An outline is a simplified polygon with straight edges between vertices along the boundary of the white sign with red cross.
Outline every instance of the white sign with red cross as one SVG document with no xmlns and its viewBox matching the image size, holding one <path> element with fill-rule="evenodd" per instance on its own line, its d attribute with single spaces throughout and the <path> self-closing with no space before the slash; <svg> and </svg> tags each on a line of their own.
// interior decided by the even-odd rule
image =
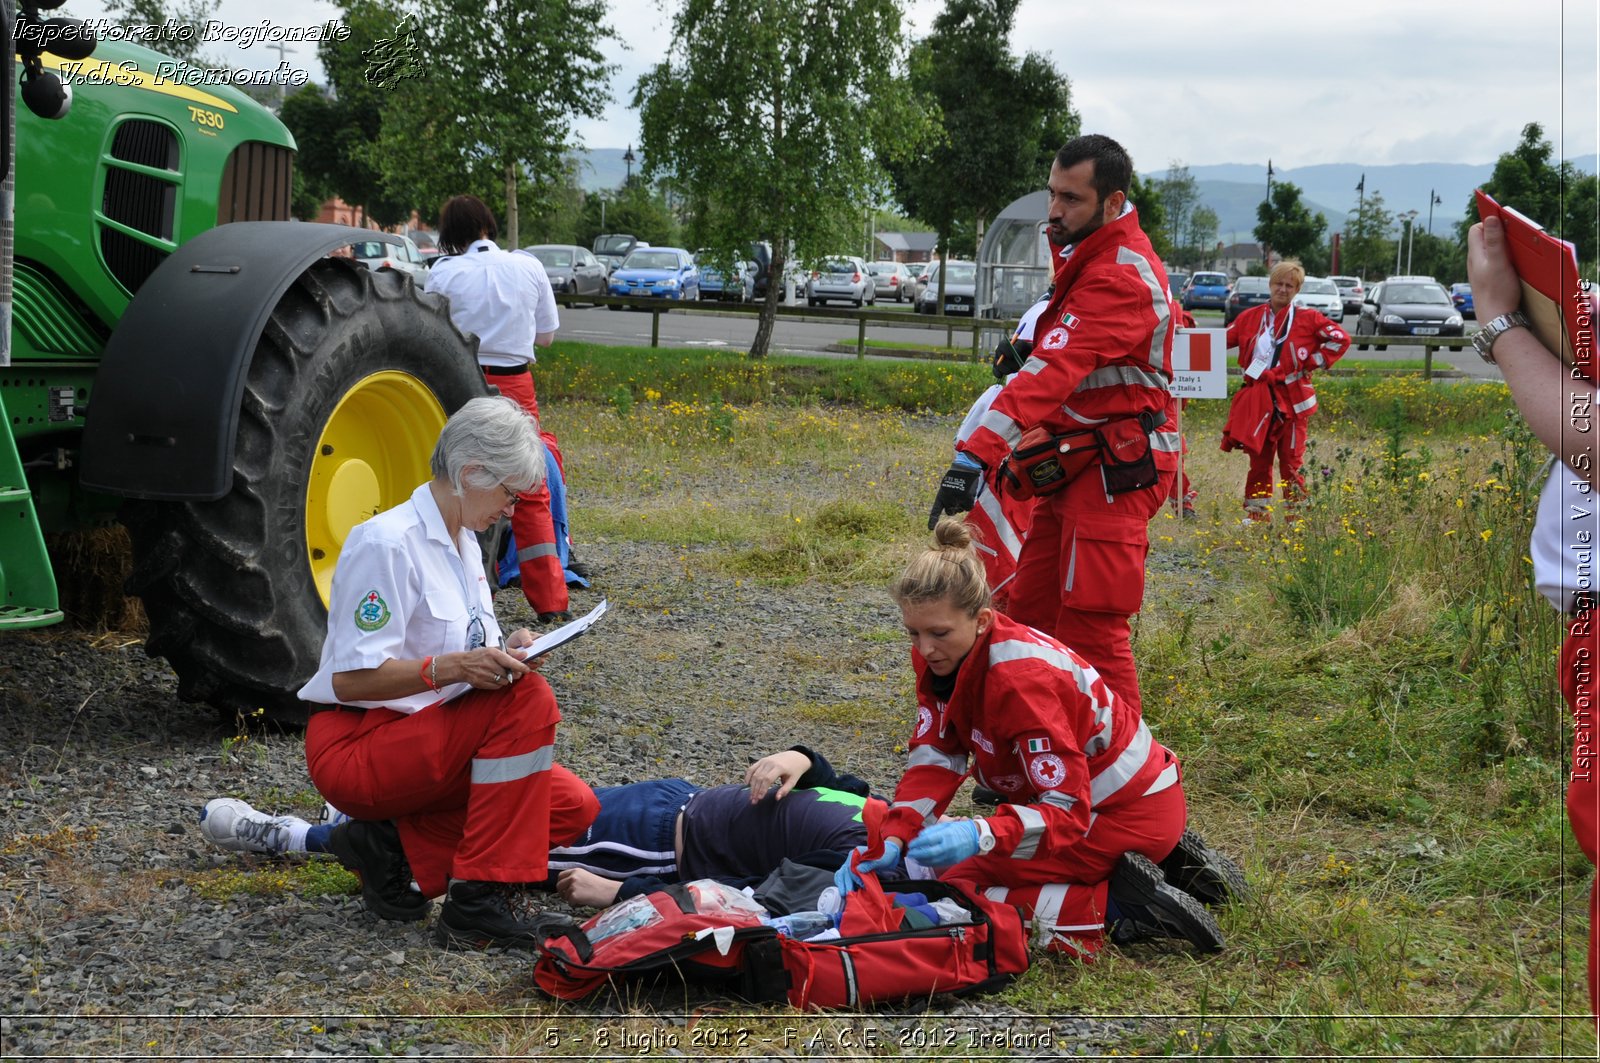
<svg viewBox="0 0 1600 1063">
<path fill-rule="evenodd" d="M 1172 393 L 1180 398 L 1227 399 L 1226 355 L 1226 329 L 1180 329 L 1174 335 L 1172 354 Z"/>
</svg>

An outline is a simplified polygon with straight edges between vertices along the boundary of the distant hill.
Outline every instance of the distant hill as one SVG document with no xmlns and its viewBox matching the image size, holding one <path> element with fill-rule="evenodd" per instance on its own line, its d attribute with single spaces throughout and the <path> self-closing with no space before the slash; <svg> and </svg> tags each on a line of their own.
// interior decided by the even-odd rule
<svg viewBox="0 0 1600 1063">
<path fill-rule="evenodd" d="M 1274 168 L 1274 181 L 1291 181 L 1303 190 L 1305 201 L 1329 220 L 1329 232 L 1342 231 L 1345 216 L 1357 206 L 1356 186 L 1365 174 L 1365 194 L 1382 193 L 1386 209 L 1395 214 L 1416 209 L 1421 226 L 1427 224 L 1430 190 L 1443 201 L 1433 207 L 1433 232 L 1441 235 L 1465 215 L 1472 192 L 1493 173 L 1493 164 L 1457 164 L 1433 163 L 1374 166 L 1355 164 L 1327 164 L 1288 169 Z M 1202 200 L 1220 215 L 1219 239 L 1232 243 L 1231 234 L 1236 231 L 1241 241 L 1248 241 L 1256 222 L 1255 209 L 1266 193 L 1265 165 L 1248 164 L 1219 164 L 1189 167 L 1197 181 Z M 1597 156 L 1592 154 L 1570 160 L 1580 171 L 1597 173 Z M 1146 179 L 1163 179 L 1165 170 L 1143 174 Z"/>
<path fill-rule="evenodd" d="M 1492 174 L 1493 164 L 1455 164 L 1439 163 L 1371 166 L 1343 163 L 1281 169 L 1274 166 L 1274 181 L 1291 181 L 1300 187 L 1310 208 L 1329 219 L 1328 233 L 1342 231 L 1347 214 L 1357 206 L 1356 186 L 1365 173 L 1367 195 L 1382 192 L 1386 209 L 1393 213 L 1416 209 L 1422 226 L 1426 226 L 1430 191 L 1436 192 L 1442 201 L 1434 207 L 1433 232 L 1441 235 L 1464 216 L 1472 191 Z M 1266 192 L 1265 164 L 1217 164 L 1191 166 L 1202 200 L 1219 215 L 1219 239 L 1226 243 L 1251 241 L 1258 207 Z M 622 158 L 627 148 L 596 148 L 580 152 L 580 182 L 586 191 L 619 188 L 628 169 Z M 1596 154 L 1571 159 L 1576 167 L 1591 174 L 1600 169 Z M 1164 178 L 1165 170 L 1142 174 L 1147 181 Z M 634 172 L 638 173 L 644 161 L 636 146 Z"/>
</svg>

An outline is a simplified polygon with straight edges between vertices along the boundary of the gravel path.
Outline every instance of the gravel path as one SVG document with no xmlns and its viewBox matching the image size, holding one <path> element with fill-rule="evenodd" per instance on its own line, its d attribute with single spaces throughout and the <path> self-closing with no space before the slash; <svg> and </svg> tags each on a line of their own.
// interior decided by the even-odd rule
<svg viewBox="0 0 1600 1063">
<path fill-rule="evenodd" d="M 265 809 L 305 813 L 321 805 L 309 788 L 299 735 L 238 736 L 203 707 L 178 702 L 172 673 L 129 636 L 54 629 L 5 639 L 0 671 L 0 965 L 0 1053 L 4 1058 L 418 1056 L 597 1058 L 611 1056 L 850 1057 L 852 1046 L 875 1041 L 887 1055 L 948 1055 L 982 1034 L 984 1055 L 1048 1058 L 1100 1051 L 1127 1033 L 1126 1023 L 1059 1017 L 1043 1025 L 994 1000 L 941 1001 L 950 1018 L 884 1012 L 862 1019 L 800 1017 L 775 1009 L 752 1021 L 704 995 L 559 1008 L 537 993 L 522 955 L 444 953 L 433 945 L 426 924 L 389 924 L 366 914 L 357 896 L 322 891 L 324 862 L 235 856 L 211 850 L 197 830 L 197 812 L 209 797 L 236 794 Z M 677 774 L 708 785 L 734 780 L 754 756 L 804 740 L 883 789 L 897 778 L 911 685 L 896 613 L 882 592 L 803 585 L 775 591 L 717 575 L 706 555 L 674 546 L 600 542 L 584 546 L 614 610 L 591 635 L 558 652 L 545 670 L 563 709 L 558 758 L 597 786 Z M 499 599 L 508 628 L 528 618 L 519 594 Z M 793 1043 L 758 1040 L 785 1028 L 795 1031 Z M 584 592 L 573 605 L 586 610 L 599 596 Z"/>
</svg>

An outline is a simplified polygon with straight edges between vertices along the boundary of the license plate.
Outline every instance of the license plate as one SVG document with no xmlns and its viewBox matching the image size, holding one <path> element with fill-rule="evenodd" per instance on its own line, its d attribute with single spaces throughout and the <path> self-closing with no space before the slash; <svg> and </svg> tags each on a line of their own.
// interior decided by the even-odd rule
<svg viewBox="0 0 1600 1063">
<path fill-rule="evenodd" d="M 947 311 L 957 311 L 962 310 L 965 308 L 964 304 L 953 302 L 946 302 L 944 309 Z"/>
<path fill-rule="evenodd" d="M 1438 335 L 1441 330 L 1437 327 L 1414 327 L 1412 330 L 1413 335 L 1426 336 Z"/>
</svg>

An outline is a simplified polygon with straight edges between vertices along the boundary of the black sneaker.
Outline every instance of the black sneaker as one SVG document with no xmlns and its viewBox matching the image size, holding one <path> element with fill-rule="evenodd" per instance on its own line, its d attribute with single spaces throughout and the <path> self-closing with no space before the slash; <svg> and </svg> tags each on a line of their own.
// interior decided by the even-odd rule
<svg viewBox="0 0 1600 1063">
<path fill-rule="evenodd" d="M 559 623 L 564 624 L 568 622 L 572 619 L 571 611 L 563 610 L 557 611 L 541 612 L 537 614 L 537 619 L 540 624 L 544 624 Z"/>
<path fill-rule="evenodd" d="M 486 948 L 492 946 L 511 948 L 535 949 L 541 938 L 539 920 L 541 913 L 526 889 L 519 884 L 473 881 L 460 881 L 450 886 L 435 926 L 435 939 L 443 947 Z"/>
<path fill-rule="evenodd" d="M 565 569 L 580 579 L 586 581 L 592 581 L 593 577 L 591 568 L 573 556 L 569 549 L 569 556 Z"/>
<path fill-rule="evenodd" d="M 1121 915 L 1110 931 L 1113 943 L 1123 945 L 1156 937 L 1172 937 L 1188 940 L 1201 952 L 1219 952 L 1224 946 L 1223 935 L 1216 921 L 1197 899 L 1167 883 L 1159 867 L 1143 855 L 1129 852 L 1121 857 L 1109 883 L 1109 893 Z"/>
<path fill-rule="evenodd" d="M 1191 894 L 1207 904 L 1216 905 L 1243 899 L 1249 894 L 1243 871 L 1233 860 L 1210 848 L 1198 833 L 1185 829 L 1174 851 L 1159 864 L 1168 883 Z"/>
<path fill-rule="evenodd" d="M 428 899 L 413 886 L 413 877 L 395 825 L 389 821 L 350 820 L 334 828 L 327 840 L 327 848 L 346 869 L 356 872 L 361 878 L 363 899 L 368 909 L 383 918 L 398 921 L 416 921 L 425 918 L 430 907 Z"/>
</svg>

